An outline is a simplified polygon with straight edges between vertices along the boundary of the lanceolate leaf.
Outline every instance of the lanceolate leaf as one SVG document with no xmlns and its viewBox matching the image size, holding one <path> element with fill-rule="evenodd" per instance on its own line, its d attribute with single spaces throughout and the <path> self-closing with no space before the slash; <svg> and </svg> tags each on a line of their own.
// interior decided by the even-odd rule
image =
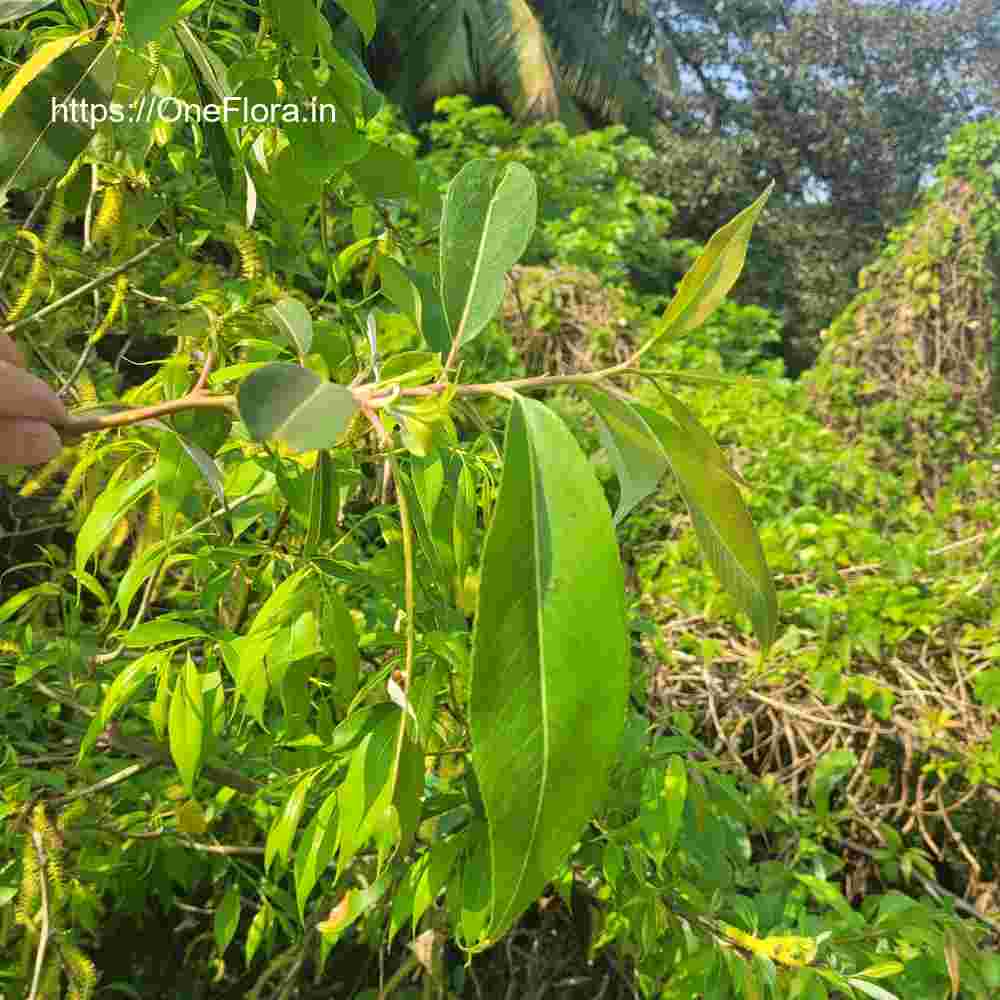
<svg viewBox="0 0 1000 1000">
<path fill-rule="evenodd" d="M 765 649 L 774 641 L 777 627 L 777 598 L 759 539 L 741 495 L 727 467 L 720 464 L 713 445 L 710 449 L 699 434 L 693 434 L 674 419 L 639 404 L 632 404 L 634 411 L 646 423 L 660 445 L 677 480 L 705 556 L 726 589 L 750 618 L 758 640 Z"/>
<path fill-rule="evenodd" d="M 661 447 L 642 420 L 628 404 L 619 398 L 591 389 L 584 389 L 583 393 L 597 413 L 599 430 L 605 447 L 613 463 L 620 487 L 620 497 L 614 520 L 617 525 L 639 503 L 654 491 L 669 467 Z"/>
<path fill-rule="evenodd" d="M 629 668 L 623 577 L 609 509 L 588 461 L 562 421 L 539 402 L 518 398 L 512 408 L 507 431 L 503 479 L 484 551 L 469 700 L 473 761 L 489 825 L 491 912 L 483 937 L 494 941 L 532 901 L 563 860 L 601 800 L 622 732 Z"/>
<path fill-rule="evenodd" d="M 30 189 L 64 173 L 72 161 L 93 139 L 94 133 L 90 125 L 63 112 L 54 113 L 53 107 L 70 98 L 90 104 L 106 104 L 111 98 L 117 70 L 117 48 L 109 43 L 96 42 L 59 50 L 71 41 L 78 42 L 82 36 L 75 36 L 42 47 L 36 55 L 42 58 L 32 69 L 38 73 L 30 81 L 23 77 L 11 81 L 5 94 L 12 102 L 0 119 L 0 196 L 11 184 L 23 189 Z"/>
<path fill-rule="evenodd" d="M 448 189 L 441 220 L 440 253 L 442 299 L 452 338 L 464 343 L 475 337 L 494 317 L 503 297 L 506 272 L 515 264 L 527 246 L 535 226 L 537 199 L 535 182 L 528 168 L 515 162 L 502 167 L 492 161 L 480 159 L 469 162 L 454 179 Z"/>
<path fill-rule="evenodd" d="M 170 702 L 168 727 L 170 751 L 181 777 L 189 792 L 193 794 L 194 783 L 201 766 L 203 755 L 205 726 L 204 699 L 201 674 L 189 656 L 175 686 Z"/>
<path fill-rule="evenodd" d="M 155 481 L 155 468 L 150 468 L 137 479 L 126 482 L 102 493 L 93 506 L 77 537 L 76 554 L 76 568 L 79 573 L 85 569 L 87 562 L 109 535 L 120 519 L 133 506 L 151 489 Z"/>
<path fill-rule="evenodd" d="M 310 894 L 329 864 L 335 851 L 337 826 L 335 816 L 335 811 L 338 799 L 338 792 L 334 791 L 328 795 L 305 831 L 296 854 L 294 869 L 296 896 L 300 918 L 304 917 L 306 903 Z"/>
<path fill-rule="evenodd" d="M 80 41 L 86 35 L 82 34 L 60 38 L 40 46 L 26 62 L 20 67 L 0 94 L 0 117 L 4 114 L 26 87 L 48 66 Z"/>
<path fill-rule="evenodd" d="M 255 371 L 241 384 L 238 395 L 240 414 L 253 438 L 257 440 L 276 438 L 285 441 L 291 449 L 299 452 L 332 447 L 343 432 L 358 408 L 350 389 L 323 380 L 309 369 L 286 363 L 274 363 Z"/>
<path fill-rule="evenodd" d="M 643 347 L 644 351 L 667 332 L 679 334 L 700 326 L 718 307 L 738 279 L 744 264 L 751 231 L 773 188 L 773 181 L 759 198 L 713 235 L 699 258 L 685 275 L 658 326 L 658 330 L 651 341 Z"/>
</svg>

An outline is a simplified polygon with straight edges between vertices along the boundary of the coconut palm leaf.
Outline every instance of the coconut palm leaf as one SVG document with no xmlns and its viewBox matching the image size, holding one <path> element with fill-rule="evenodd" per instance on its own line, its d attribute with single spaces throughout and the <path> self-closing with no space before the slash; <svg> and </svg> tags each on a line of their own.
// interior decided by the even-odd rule
<svg viewBox="0 0 1000 1000">
<path fill-rule="evenodd" d="M 366 55 L 370 70 L 380 87 L 415 121 L 429 116 L 436 98 L 461 93 L 502 104 L 516 119 L 561 119 L 574 126 L 582 125 L 581 108 L 593 122 L 622 121 L 640 129 L 651 125 L 652 93 L 673 74 L 674 57 L 646 0 L 377 0 L 378 32 Z M 344 31 L 351 32 L 338 6 L 328 2 L 327 15 Z"/>
</svg>

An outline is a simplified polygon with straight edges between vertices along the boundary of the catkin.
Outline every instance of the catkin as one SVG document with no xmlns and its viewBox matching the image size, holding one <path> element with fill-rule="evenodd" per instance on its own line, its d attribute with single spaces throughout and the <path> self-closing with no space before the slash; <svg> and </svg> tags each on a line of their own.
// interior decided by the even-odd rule
<svg viewBox="0 0 1000 1000">
<path fill-rule="evenodd" d="M 88 339 L 91 344 L 95 344 L 103 338 L 118 317 L 125 300 L 128 287 L 128 280 L 125 274 L 120 274 L 116 280 L 113 294 L 106 312 L 100 323 Z"/>
<path fill-rule="evenodd" d="M 92 245 L 96 247 L 106 242 L 110 244 L 112 249 L 116 248 L 121 239 L 124 197 L 123 188 L 119 183 L 105 188 L 100 208 L 94 223 L 91 235 Z"/>
<path fill-rule="evenodd" d="M 264 265 L 258 242 L 254 233 L 247 229 L 231 224 L 228 228 L 231 237 L 239 254 L 242 277 L 247 280 L 256 280 L 263 276 L 264 270 Z"/>
<path fill-rule="evenodd" d="M 46 273 L 45 248 L 40 238 L 34 233 L 28 230 L 18 230 L 17 236 L 30 243 L 33 260 L 26 282 L 6 318 L 8 323 L 14 322 L 25 312 Z"/>
</svg>

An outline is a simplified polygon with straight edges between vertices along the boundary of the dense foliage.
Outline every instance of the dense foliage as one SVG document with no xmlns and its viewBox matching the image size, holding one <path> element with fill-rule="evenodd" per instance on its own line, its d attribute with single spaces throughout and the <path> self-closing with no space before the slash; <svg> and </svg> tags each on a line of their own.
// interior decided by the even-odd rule
<svg viewBox="0 0 1000 1000">
<path fill-rule="evenodd" d="M 251 26 L 240 3 L 130 5 L 124 16 L 73 1 L 16 24 L 1 39 L 12 62 L 39 72 L 7 79 L 0 160 L 8 196 L 7 326 L 75 405 L 63 455 L 43 469 L 7 470 L 0 588 L 0 992 L 16 996 L 504 996 L 793 997 L 992 997 L 1000 988 L 996 945 L 1000 848 L 992 813 L 1000 772 L 1000 619 L 991 582 L 1000 553 L 1000 511 L 991 456 L 948 449 L 932 483 L 905 444 L 886 449 L 880 428 L 840 435 L 861 400 L 829 391 L 826 404 L 785 376 L 779 350 L 784 317 L 760 298 L 722 299 L 753 256 L 788 207 L 744 172 L 736 213 L 692 196 L 684 170 L 659 169 L 648 146 L 619 127 L 571 135 L 562 124 L 514 125 L 495 109 L 449 98 L 417 136 L 382 101 L 340 19 L 311 18 L 311 3 L 269 3 Z M 145 122 L 53 135 L 40 100 L 79 85 L 123 101 L 144 93 L 207 104 L 241 91 L 263 101 L 322 94 L 338 106 L 337 126 Z M 994 176 L 995 125 L 957 135 L 926 213 L 952 181 L 985 193 Z M 979 206 L 969 216 L 984 261 L 995 250 L 996 214 Z M 374 4 L 338 3 L 361 38 L 375 37 Z M 887 297 L 911 279 L 876 262 Z M 928 398 L 926 426 L 955 413 Z M 718 216 L 694 226 L 699 202 Z"/>
</svg>

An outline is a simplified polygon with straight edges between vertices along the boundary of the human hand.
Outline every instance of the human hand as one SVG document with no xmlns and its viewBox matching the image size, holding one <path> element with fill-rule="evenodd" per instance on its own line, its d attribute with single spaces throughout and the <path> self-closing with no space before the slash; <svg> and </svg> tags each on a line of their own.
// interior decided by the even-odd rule
<svg viewBox="0 0 1000 1000">
<path fill-rule="evenodd" d="M 62 443 L 53 425 L 61 425 L 69 418 L 64 404 L 46 383 L 24 370 L 24 361 L 12 340 L 6 334 L 0 334 L 0 464 L 19 465 L 35 465 L 44 463 L 55 457 L 62 448 Z"/>
</svg>

